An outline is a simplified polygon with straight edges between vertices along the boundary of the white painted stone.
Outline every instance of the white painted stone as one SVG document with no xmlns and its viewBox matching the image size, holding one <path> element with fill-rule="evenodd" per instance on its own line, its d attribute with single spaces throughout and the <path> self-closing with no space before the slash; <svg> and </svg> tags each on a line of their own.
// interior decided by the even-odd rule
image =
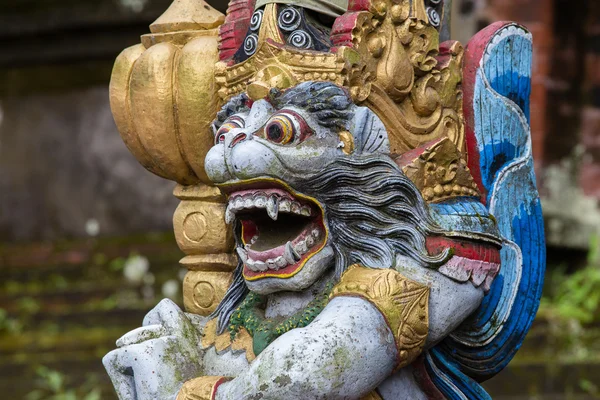
<svg viewBox="0 0 600 400">
<path fill-rule="evenodd" d="M 179 307 L 170 300 L 164 299 L 145 317 L 143 326 L 125 335 L 116 342 L 119 348 L 108 353 L 103 359 L 103 363 L 121 400 L 144 400 L 159 399 L 169 400 L 174 399 L 185 381 L 203 374 L 202 352 L 200 348 L 201 335 L 196 327 Z"/>
<path fill-rule="evenodd" d="M 391 373 L 396 363 L 396 349 L 392 333 L 386 324 L 380 312 L 370 303 L 363 299 L 351 297 L 334 298 L 317 318 L 308 327 L 291 330 L 277 339 L 260 354 L 248 369 L 231 381 L 223 384 L 218 388 L 216 400 L 231 400 L 248 399 L 259 393 L 262 400 L 297 399 L 359 399 L 377 387 L 385 377 Z M 378 371 L 378 373 L 364 373 L 367 371 Z"/>
</svg>

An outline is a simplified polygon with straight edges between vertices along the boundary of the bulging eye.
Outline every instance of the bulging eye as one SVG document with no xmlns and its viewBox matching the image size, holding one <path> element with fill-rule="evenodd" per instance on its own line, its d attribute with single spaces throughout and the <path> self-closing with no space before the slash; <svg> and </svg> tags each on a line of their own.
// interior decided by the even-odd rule
<svg viewBox="0 0 600 400">
<path fill-rule="evenodd" d="M 295 128 L 293 123 L 289 117 L 285 115 L 276 115 L 268 122 L 264 129 L 266 139 L 272 142 L 280 144 L 285 144 L 289 143 L 293 141 L 295 137 Z"/>
<path fill-rule="evenodd" d="M 295 111 L 287 109 L 284 109 L 279 112 L 269 120 L 259 135 L 260 136 L 274 143 L 285 145 L 294 142 L 300 143 L 313 133 L 313 132 L 303 117 Z"/>
<path fill-rule="evenodd" d="M 225 121 L 221 127 L 220 127 L 215 136 L 215 144 L 223 143 L 225 139 L 225 135 L 233 129 L 238 129 L 244 127 L 244 121 L 241 117 L 234 116 Z"/>
</svg>

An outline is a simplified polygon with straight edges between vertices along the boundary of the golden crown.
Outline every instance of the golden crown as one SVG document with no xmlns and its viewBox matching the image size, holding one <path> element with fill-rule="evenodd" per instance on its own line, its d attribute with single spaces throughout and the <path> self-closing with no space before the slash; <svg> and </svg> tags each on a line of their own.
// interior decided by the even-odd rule
<svg viewBox="0 0 600 400">
<path fill-rule="evenodd" d="M 256 7 L 254 1 L 231 0 L 226 17 L 201 0 L 175 0 L 171 7 L 151 27 L 151 33 L 142 37 L 142 44 L 126 49 L 116 61 L 111 84 L 111 103 L 115 120 L 126 144 L 142 164 L 156 174 L 186 185 L 208 181 L 204 171 L 204 156 L 213 143 L 210 125 L 218 110 L 228 98 L 245 91 L 254 99 L 265 97 L 272 88 L 284 89 L 304 81 L 327 80 L 347 88 L 356 103 L 368 106 L 380 116 L 388 131 L 392 152 L 398 155 L 442 137 L 448 137 L 460 151 L 464 145 L 461 81 L 462 46 L 456 42 L 438 43 L 447 26 L 448 0 L 350 0 L 343 13 L 334 19 L 328 34 L 329 48 L 319 50 L 290 45 L 291 35 L 284 31 L 278 21 L 283 11 L 291 6 L 301 10 L 305 3 L 281 4 L 287 0 L 265 0 Z M 305 1 L 308 9 L 318 9 L 320 0 Z M 247 43 L 253 46 L 251 53 L 239 58 Z"/>
</svg>

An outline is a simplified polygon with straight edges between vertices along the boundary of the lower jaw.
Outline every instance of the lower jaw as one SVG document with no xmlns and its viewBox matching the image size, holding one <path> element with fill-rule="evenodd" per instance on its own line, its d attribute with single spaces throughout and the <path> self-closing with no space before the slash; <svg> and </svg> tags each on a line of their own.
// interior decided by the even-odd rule
<svg viewBox="0 0 600 400">
<path fill-rule="evenodd" d="M 243 275 L 247 281 L 252 281 L 267 278 L 275 278 L 286 279 L 292 277 L 301 271 L 304 266 L 309 259 L 323 249 L 327 240 L 323 240 L 321 244 L 315 246 L 315 250 L 303 255 L 297 263 L 288 265 L 285 267 L 278 270 L 254 271 L 250 269 L 244 264 Z"/>
</svg>

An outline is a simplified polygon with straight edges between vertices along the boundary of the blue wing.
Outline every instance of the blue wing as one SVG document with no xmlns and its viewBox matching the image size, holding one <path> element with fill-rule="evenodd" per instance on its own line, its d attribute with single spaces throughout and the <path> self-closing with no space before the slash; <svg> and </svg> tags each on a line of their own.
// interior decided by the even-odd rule
<svg viewBox="0 0 600 400">
<path fill-rule="evenodd" d="M 505 368 L 520 347 L 537 311 L 541 295 L 545 268 L 545 243 L 543 221 L 533 164 L 529 123 L 529 101 L 531 82 L 532 39 L 529 33 L 521 26 L 505 23 L 491 35 L 486 45 L 476 74 L 473 95 L 474 134 L 478 152 L 482 186 L 487 194 L 486 202 L 489 212 L 496 218 L 503 243 L 501 254 L 501 271 L 479 309 L 452 335 L 426 354 L 426 366 L 434 384 L 448 399 L 486 399 L 490 397 L 478 383 L 486 380 Z"/>
</svg>

